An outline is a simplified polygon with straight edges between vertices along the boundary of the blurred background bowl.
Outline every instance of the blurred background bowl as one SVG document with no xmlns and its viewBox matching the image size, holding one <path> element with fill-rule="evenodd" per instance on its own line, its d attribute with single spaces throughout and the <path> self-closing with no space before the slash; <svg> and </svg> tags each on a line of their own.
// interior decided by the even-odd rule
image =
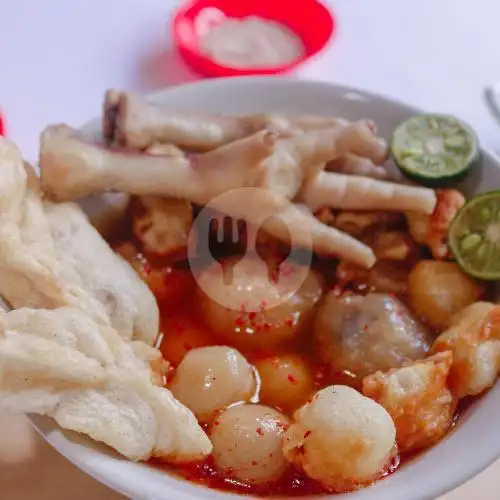
<svg viewBox="0 0 500 500">
<path fill-rule="evenodd" d="M 178 9 L 173 18 L 173 31 L 174 45 L 187 64 L 199 74 L 209 77 L 220 77 L 258 75 L 273 75 L 290 72 L 320 52 L 330 41 L 335 30 L 335 19 L 330 10 L 317 0 L 189 0 Z M 212 27 L 222 21 L 227 17 L 244 18 L 250 16 L 255 16 L 278 22 L 292 30 L 302 41 L 305 50 L 303 55 L 292 62 L 278 66 L 261 68 L 236 68 L 220 64 L 202 52 L 199 46 L 199 38 Z"/>
</svg>

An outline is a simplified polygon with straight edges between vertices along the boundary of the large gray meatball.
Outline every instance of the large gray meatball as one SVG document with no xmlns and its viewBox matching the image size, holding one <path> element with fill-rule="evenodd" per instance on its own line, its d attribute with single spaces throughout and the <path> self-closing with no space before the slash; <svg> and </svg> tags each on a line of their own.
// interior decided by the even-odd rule
<svg viewBox="0 0 500 500">
<path fill-rule="evenodd" d="M 399 299 L 385 294 L 369 294 L 365 296 L 344 296 L 339 298 L 330 292 L 324 299 L 315 322 L 315 337 L 319 355 L 326 364 L 332 373 L 340 374 L 346 371 L 357 377 L 364 377 L 378 370 L 384 371 L 401 366 L 405 362 L 423 358 L 428 353 L 432 339 L 424 325 L 417 320 Z"/>
</svg>

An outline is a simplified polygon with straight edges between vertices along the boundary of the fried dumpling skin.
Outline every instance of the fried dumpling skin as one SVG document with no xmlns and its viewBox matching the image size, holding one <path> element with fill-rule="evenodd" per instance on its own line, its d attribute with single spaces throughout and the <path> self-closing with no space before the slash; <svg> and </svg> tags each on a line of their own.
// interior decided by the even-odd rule
<svg viewBox="0 0 500 500">
<path fill-rule="evenodd" d="M 85 434 L 96 440 L 107 444 L 131 460 L 146 460 L 153 456 L 172 463 L 201 460 L 211 452 L 211 443 L 191 411 L 176 400 L 168 390 L 158 385 L 153 362 L 162 357 L 159 352 L 141 341 L 126 341 L 110 326 L 103 326 L 78 310 L 66 307 L 52 310 L 21 309 L 1 315 L 0 348 L 0 409 L 15 413 L 35 413 L 52 417 L 64 428 Z"/>
<path fill-rule="evenodd" d="M 50 309 L 67 306 L 78 308 L 100 323 L 112 326 L 125 338 L 143 340 L 152 345 L 158 333 L 159 313 L 153 296 L 146 286 L 121 258 L 113 252 L 78 207 L 71 205 L 56 205 L 42 203 L 38 179 L 32 169 L 24 163 L 17 147 L 8 140 L 0 138 L 0 293 L 13 308 L 24 307 Z"/>
<path fill-rule="evenodd" d="M 145 380 L 136 379 L 122 372 L 113 374 L 103 387 L 69 391 L 62 394 L 54 410 L 49 413 L 61 427 L 85 434 L 96 440 L 107 444 L 129 459 L 136 461 L 143 461 L 153 457 L 172 463 L 194 462 L 203 459 L 211 452 L 212 446 L 208 438 L 190 411 L 175 399 L 167 389 L 147 384 Z"/>
<path fill-rule="evenodd" d="M 90 224 L 86 216 L 78 206 L 73 204 L 45 204 L 45 211 L 60 264 L 60 275 L 62 280 L 86 291 L 103 305 L 110 324 L 126 338 L 142 340 L 149 344 L 153 344 L 157 336 L 159 327 L 159 316 L 157 303 L 147 286 L 138 276 L 131 266 L 115 253 Z"/>
</svg>

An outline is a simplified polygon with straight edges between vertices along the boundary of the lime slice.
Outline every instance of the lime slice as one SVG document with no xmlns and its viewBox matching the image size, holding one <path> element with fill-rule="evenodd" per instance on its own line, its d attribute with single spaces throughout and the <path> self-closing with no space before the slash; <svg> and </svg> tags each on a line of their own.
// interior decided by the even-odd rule
<svg viewBox="0 0 500 500">
<path fill-rule="evenodd" d="M 395 129 L 391 142 L 391 153 L 396 163 L 405 175 L 422 184 L 437 187 L 446 186 L 463 179 L 477 162 L 479 158 L 479 146 L 475 133 L 468 125 L 454 117 L 447 115 L 419 115 L 406 120 Z"/>
<path fill-rule="evenodd" d="M 493 281 L 500 280 L 500 191 L 493 191 L 478 195 L 464 205 L 454 218 L 449 229 L 448 239 L 450 247 L 458 263 L 464 272 L 476 278 Z"/>
</svg>

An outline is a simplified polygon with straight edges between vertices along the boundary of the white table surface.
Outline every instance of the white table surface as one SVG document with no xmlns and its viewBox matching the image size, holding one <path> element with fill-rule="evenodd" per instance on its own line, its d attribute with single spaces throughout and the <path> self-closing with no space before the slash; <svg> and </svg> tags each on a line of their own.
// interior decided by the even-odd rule
<svg viewBox="0 0 500 500">
<path fill-rule="evenodd" d="M 28 160 L 36 159 L 38 133 L 47 123 L 64 122 L 77 126 L 99 113 L 103 92 L 109 86 L 140 91 L 146 91 L 197 79 L 169 50 L 170 38 L 168 29 L 170 13 L 179 0 L 70 0 L 0 0 L 0 107 L 7 116 L 9 136 L 18 142 Z M 486 145 L 500 149 L 500 132 L 483 104 L 482 93 L 484 86 L 500 78 L 500 2 L 495 0 L 329 0 L 338 16 L 338 29 L 335 41 L 324 54 L 301 71 L 299 77 L 339 82 L 387 94 L 431 110 L 455 113 L 473 125 Z"/>
<path fill-rule="evenodd" d="M 177 0 L 70 0 L 0 0 L 0 109 L 6 114 L 9 136 L 19 144 L 28 160 L 36 160 L 39 133 L 47 123 L 62 122 L 77 126 L 99 113 L 104 90 L 111 86 L 144 92 L 197 79 L 170 51 L 168 26 L 171 10 L 178 4 Z M 454 113 L 471 123 L 485 144 L 500 151 L 500 132 L 483 104 L 482 93 L 485 85 L 500 79 L 500 1 L 490 0 L 329 0 L 338 17 L 338 31 L 334 42 L 324 54 L 301 71 L 299 77 L 344 83 L 393 96 L 429 110 Z M 66 464 L 69 468 L 64 474 L 73 487 L 84 476 L 51 451 L 36 459 L 50 468 L 39 478 L 18 476 L 8 497 L 29 500 L 43 498 L 65 498 L 58 477 Z M 464 487 L 446 496 L 446 500 L 464 500 L 477 496 L 486 500 L 498 498 L 495 485 L 500 467 L 498 463 Z M 89 490 L 93 487 L 93 498 L 118 499 L 95 483 L 88 483 Z M 19 487 L 23 483 L 34 485 L 32 494 Z M 33 471 L 44 469 L 35 462 Z M 13 471 L 0 471 L 11 478 Z"/>
</svg>

